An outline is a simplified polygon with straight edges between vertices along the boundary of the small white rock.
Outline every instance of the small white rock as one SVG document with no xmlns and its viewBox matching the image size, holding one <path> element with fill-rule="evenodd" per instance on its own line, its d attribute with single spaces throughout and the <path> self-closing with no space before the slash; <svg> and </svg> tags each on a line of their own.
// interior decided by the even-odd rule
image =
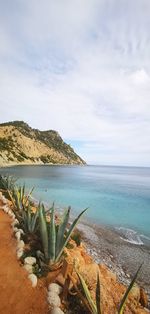
<svg viewBox="0 0 150 314">
<path fill-rule="evenodd" d="M 9 209 L 8 211 L 8 215 L 11 216 L 13 214 L 12 210 Z"/>
<path fill-rule="evenodd" d="M 49 304 L 53 307 L 60 307 L 61 303 L 60 298 L 55 292 L 49 291 L 48 298 L 47 299 Z"/>
<path fill-rule="evenodd" d="M 13 227 L 18 224 L 19 224 L 19 221 L 17 219 L 13 219 L 15 220 L 11 223 L 12 228 Z"/>
<path fill-rule="evenodd" d="M 27 264 L 32 265 L 36 264 L 36 259 L 37 258 L 33 257 L 29 256 L 31 257 L 26 257 L 24 260 L 24 264 Z"/>
<path fill-rule="evenodd" d="M 15 234 L 16 239 L 19 240 L 20 240 L 21 236 L 21 234 L 18 230 Z"/>
<path fill-rule="evenodd" d="M 60 294 L 62 291 L 62 287 L 56 283 L 51 283 L 50 285 L 49 283 L 48 290 L 54 292 L 59 295 L 60 295 Z M 49 295 L 49 292 L 48 293 Z"/>
<path fill-rule="evenodd" d="M 7 205 L 6 205 L 2 207 L 4 208 L 3 209 L 5 213 L 8 213 L 9 209 Z"/>
<path fill-rule="evenodd" d="M 64 313 L 59 307 L 55 307 L 51 310 L 51 314 L 64 314 Z"/>
<path fill-rule="evenodd" d="M 18 228 L 13 226 L 13 229 L 14 233 L 18 232 L 20 230 Z"/>
<path fill-rule="evenodd" d="M 24 248 L 25 244 L 23 240 L 19 240 L 17 244 L 17 250 L 23 248 Z"/>
<path fill-rule="evenodd" d="M 18 229 L 18 231 L 22 234 L 24 234 L 24 231 L 22 229 Z"/>
<path fill-rule="evenodd" d="M 26 264 L 22 267 L 30 274 L 34 273 L 33 272 L 32 265 Z"/>
<path fill-rule="evenodd" d="M 37 276 L 34 274 L 30 274 L 28 277 L 32 284 L 32 287 L 36 287 L 37 283 Z"/>
<path fill-rule="evenodd" d="M 18 251 L 17 249 L 17 258 L 20 259 L 23 254 L 23 249 L 19 249 Z"/>
</svg>

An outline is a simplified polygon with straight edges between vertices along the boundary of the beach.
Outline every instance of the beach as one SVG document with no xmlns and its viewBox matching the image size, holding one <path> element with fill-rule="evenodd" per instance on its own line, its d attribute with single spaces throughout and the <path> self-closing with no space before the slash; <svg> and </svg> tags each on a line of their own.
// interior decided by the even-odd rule
<svg viewBox="0 0 150 314">
<path fill-rule="evenodd" d="M 103 263 L 107 265 L 111 270 L 117 274 L 118 280 L 128 286 L 133 276 L 136 272 L 139 266 L 143 263 L 143 265 L 137 279 L 137 283 L 144 288 L 148 295 L 150 306 L 150 251 L 150 247 L 145 245 L 140 245 L 132 244 L 122 239 L 118 232 L 108 227 L 103 226 L 99 226 L 95 224 L 91 224 L 86 221 L 82 222 L 78 224 L 78 229 L 82 233 L 83 241 L 85 244 L 87 252 L 90 254 L 97 263 Z"/>
</svg>

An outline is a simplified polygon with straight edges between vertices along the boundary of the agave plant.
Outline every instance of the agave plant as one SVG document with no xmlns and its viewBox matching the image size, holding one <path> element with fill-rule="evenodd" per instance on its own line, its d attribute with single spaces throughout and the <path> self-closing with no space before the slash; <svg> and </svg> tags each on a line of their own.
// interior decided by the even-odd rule
<svg viewBox="0 0 150 314">
<path fill-rule="evenodd" d="M 7 176 L 0 175 L 0 189 L 3 190 L 4 195 L 9 199 L 11 199 L 10 192 L 14 189 L 15 183 L 17 179 L 11 176 L 5 175 Z"/>
<path fill-rule="evenodd" d="M 18 211 L 18 212 L 22 212 L 22 210 L 24 210 L 26 206 L 30 203 L 30 198 L 32 193 L 34 189 L 34 187 L 28 192 L 30 193 L 26 193 L 25 189 L 25 185 L 19 187 L 15 186 L 11 193 L 11 195 L 13 202 L 15 206 Z"/>
<path fill-rule="evenodd" d="M 22 212 L 21 223 L 20 221 L 21 226 L 25 233 L 29 234 L 33 234 L 34 233 L 37 231 L 38 227 L 37 218 L 38 220 L 39 211 L 37 207 L 36 212 L 33 212 L 31 207 L 29 203 L 28 205 Z"/>
<path fill-rule="evenodd" d="M 39 206 L 39 224 L 42 243 L 45 260 L 47 264 L 48 264 L 50 268 L 56 265 L 60 262 L 62 255 L 67 244 L 70 238 L 72 233 L 78 222 L 80 218 L 84 213 L 87 209 L 87 208 L 83 210 L 73 222 L 70 226 L 68 231 L 68 226 L 70 211 L 70 206 L 65 212 L 59 225 L 57 225 L 55 220 L 55 216 L 54 203 L 50 211 L 50 221 L 48 224 L 46 220 L 45 208 L 43 204 Z"/>
<path fill-rule="evenodd" d="M 85 305 L 89 311 L 93 314 L 101 314 L 103 313 L 101 308 L 100 301 L 100 288 L 99 271 L 97 275 L 96 294 L 96 305 L 92 298 L 88 288 L 82 276 L 76 271 L 78 276 L 81 288 L 83 292 L 84 297 L 82 299 Z M 139 272 L 142 266 L 142 264 L 141 264 L 134 276 L 122 299 L 119 308 L 117 312 L 116 310 L 116 314 L 123 314 L 124 312 L 124 308 L 128 297 L 133 287 Z M 78 288 L 76 287 L 77 292 L 78 292 Z M 79 293 L 80 295 L 80 292 Z"/>
<path fill-rule="evenodd" d="M 120 304 L 118 312 L 118 314 L 123 314 L 125 305 L 128 297 L 131 290 L 132 289 L 137 277 L 140 270 L 142 266 L 142 263 L 139 267 L 132 280 L 123 297 Z"/>
<path fill-rule="evenodd" d="M 80 285 L 84 295 L 85 301 L 85 305 L 92 314 L 100 314 L 102 313 L 101 309 L 100 296 L 100 287 L 99 270 L 97 273 L 96 296 L 96 304 L 93 300 L 91 296 L 90 292 L 86 283 L 81 274 L 78 271 L 77 274 L 79 279 Z"/>
</svg>

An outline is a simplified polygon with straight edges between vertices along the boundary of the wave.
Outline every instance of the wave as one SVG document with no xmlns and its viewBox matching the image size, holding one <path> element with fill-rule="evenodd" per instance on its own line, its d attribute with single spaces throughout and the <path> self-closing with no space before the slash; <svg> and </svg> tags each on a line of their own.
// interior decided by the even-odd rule
<svg viewBox="0 0 150 314">
<path fill-rule="evenodd" d="M 128 228 L 120 227 L 116 227 L 115 229 L 121 233 L 121 239 L 123 239 L 123 240 L 133 244 L 140 245 L 144 245 L 144 243 L 141 238 L 141 237 L 145 237 L 144 235 L 140 235 L 134 230 Z M 150 240 L 150 239 L 146 239 L 149 240 Z M 146 238 L 148 238 L 147 236 Z"/>
</svg>

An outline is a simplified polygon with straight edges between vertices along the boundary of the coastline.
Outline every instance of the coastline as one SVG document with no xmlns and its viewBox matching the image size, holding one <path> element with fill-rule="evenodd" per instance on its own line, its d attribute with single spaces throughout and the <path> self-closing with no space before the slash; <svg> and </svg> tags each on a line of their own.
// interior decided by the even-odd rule
<svg viewBox="0 0 150 314">
<path fill-rule="evenodd" d="M 81 232 L 83 241 L 85 245 L 87 253 L 92 256 L 96 263 L 101 264 L 101 263 L 107 265 L 110 270 L 114 272 L 117 276 L 119 281 L 124 284 L 128 286 L 131 281 L 131 279 L 136 272 L 139 266 L 143 264 L 142 268 L 137 278 L 137 282 L 140 286 L 144 288 L 148 296 L 150 307 L 150 276 L 149 278 L 150 270 L 150 247 L 145 245 L 132 244 L 122 239 L 118 232 L 114 229 L 110 227 L 103 226 L 99 226 L 95 224 L 91 224 L 82 220 L 78 225 L 77 229 Z"/>
<path fill-rule="evenodd" d="M 68 164 L 57 163 L 53 164 L 55 163 L 45 163 L 40 162 L 36 163 L 22 163 L 6 164 L 0 164 L 0 168 L 7 168 L 19 166 L 87 166 L 87 164 L 76 164 L 72 163 Z"/>
</svg>

